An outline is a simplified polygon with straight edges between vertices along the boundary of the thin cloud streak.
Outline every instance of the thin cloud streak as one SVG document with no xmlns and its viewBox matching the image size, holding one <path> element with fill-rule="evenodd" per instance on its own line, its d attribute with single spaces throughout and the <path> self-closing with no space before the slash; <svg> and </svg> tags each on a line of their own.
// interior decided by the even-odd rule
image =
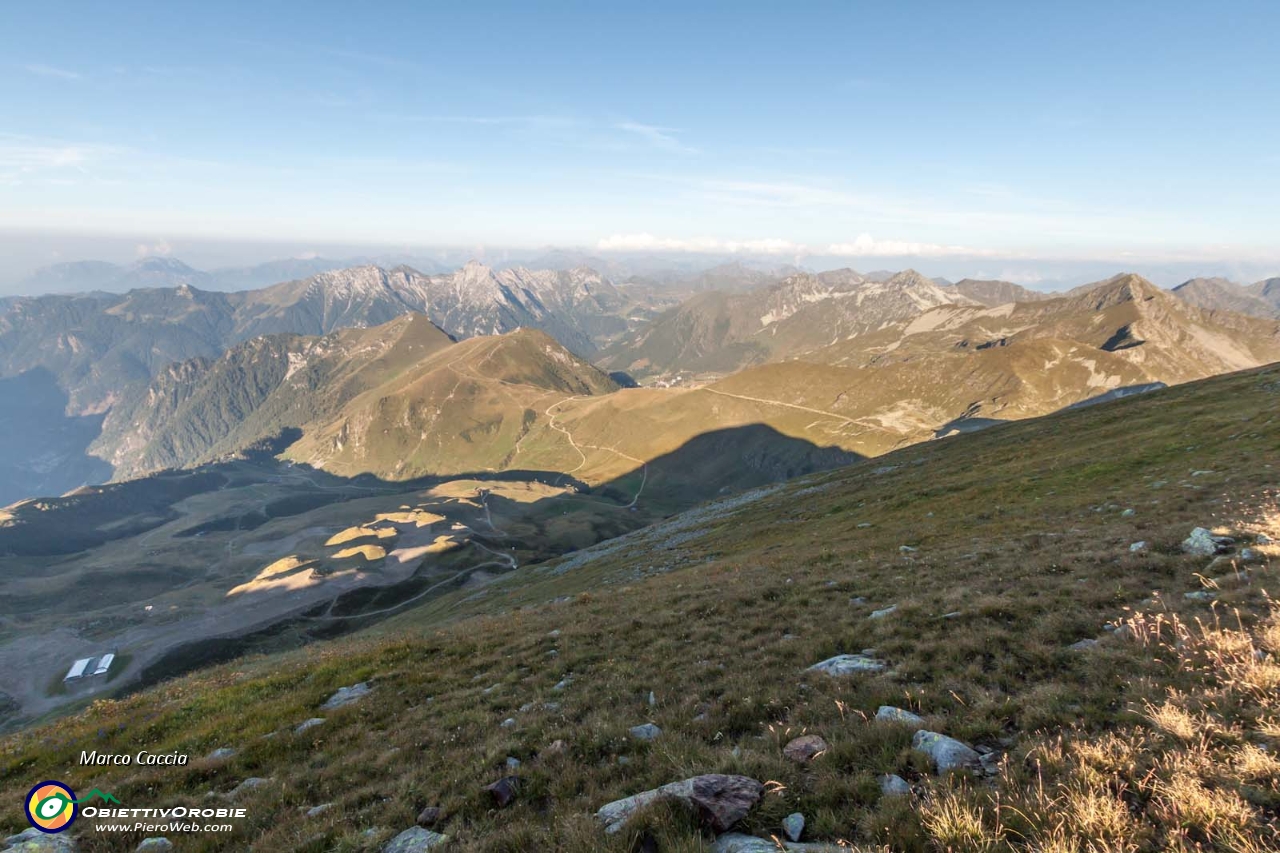
<svg viewBox="0 0 1280 853">
<path fill-rule="evenodd" d="M 23 69 L 29 73 L 39 76 L 70 81 L 78 80 L 82 79 L 82 75 L 76 72 L 44 64 L 37 63 L 24 65 Z"/>
</svg>

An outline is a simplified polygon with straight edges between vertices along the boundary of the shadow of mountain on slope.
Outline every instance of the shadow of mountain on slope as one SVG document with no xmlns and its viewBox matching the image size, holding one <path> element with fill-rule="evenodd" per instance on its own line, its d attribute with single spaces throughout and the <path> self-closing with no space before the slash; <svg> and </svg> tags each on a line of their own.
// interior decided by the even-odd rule
<svg viewBox="0 0 1280 853">
<path fill-rule="evenodd" d="M 515 570 L 496 564 L 494 555 L 519 552 L 526 566 L 540 563 L 585 546 L 628 533 L 671 513 L 682 511 L 713 497 L 859 461 L 859 455 L 783 435 L 767 425 L 753 424 L 701 434 L 681 447 L 595 488 L 552 471 L 482 472 L 392 484 L 372 477 L 339 478 L 299 466 L 280 466 L 285 470 L 344 483 L 376 483 L 392 496 L 456 480 L 485 481 L 536 481 L 548 484 L 563 480 L 565 493 L 524 503 L 483 490 L 484 500 L 497 517 L 538 531 L 524 538 L 476 525 L 466 545 L 448 555 L 435 555 L 421 559 L 410 577 L 392 584 L 349 589 L 303 611 L 282 612 L 279 619 L 249 631 L 197 638 L 174 648 L 147 664 L 129 689 L 135 689 L 249 653 L 274 652 L 349 633 L 414 607 L 426 605 L 463 587 L 480 567 L 490 576 Z M 546 531 L 555 520 L 576 512 L 591 532 L 586 542 L 558 541 Z M 241 605 L 273 593 L 246 591 L 240 595 Z"/>
<path fill-rule="evenodd" d="M 113 470 L 110 464 L 87 453 L 87 449 L 100 433 L 104 415 L 71 416 L 66 414 L 70 396 L 60 388 L 53 373 L 40 366 L 9 378 L 0 378 L 0 433 L 5 437 L 0 446 L 0 508 L 21 499 L 47 492 L 61 493 L 87 482 L 100 482 L 110 478 Z"/>
</svg>

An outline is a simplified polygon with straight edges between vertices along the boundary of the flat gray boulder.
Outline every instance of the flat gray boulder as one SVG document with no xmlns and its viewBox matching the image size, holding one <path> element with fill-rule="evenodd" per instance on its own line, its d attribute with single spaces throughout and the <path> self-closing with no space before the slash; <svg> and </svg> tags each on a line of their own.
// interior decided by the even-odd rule
<svg viewBox="0 0 1280 853">
<path fill-rule="evenodd" d="M 78 847 L 74 838 L 63 834 L 46 834 L 31 826 L 22 832 L 6 838 L 3 843 L 6 853 L 76 853 Z"/>
<path fill-rule="evenodd" d="M 875 716 L 876 721 L 903 724 L 922 729 L 925 724 L 924 718 L 907 710 L 891 706 L 880 706 Z"/>
<path fill-rule="evenodd" d="M 606 804 L 597 811 L 596 817 L 610 834 L 620 831 L 638 811 L 662 800 L 673 800 L 682 803 L 698 813 L 701 819 L 716 832 L 725 832 L 745 816 L 758 801 L 763 793 L 763 785 L 755 779 L 739 775 L 707 774 L 666 785 Z"/>
<path fill-rule="evenodd" d="M 648 741 L 654 740 L 662 734 L 662 730 L 656 725 L 652 723 L 646 723 L 641 725 L 635 726 L 629 729 L 629 734 L 636 739 Z"/>
<path fill-rule="evenodd" d="M 728 833 L 719 836 L 711 848 L 712 853 L 779 853 L 779 851 L 794 851 L 794 853 L 849 853 L 850 848 L 834 844 L 789 842 L 776 842 L 770 839 L 765 839 L 739 833 Z"/>
<path fill-rule="evenodd" d="M 875 673 L 882 672 L 887 669 L 887 665 L 884 661 L 861 654 L 846 654 L 835 656 L 808 667 L 809 671 L 821 672 L 831 676 L 846 676 L 865 673 Z"/>
<path fill-rule="evenodd" d="M 315 717 L 317 718 L 311 718 L 298 725 L 294 730 L 296 734 L 300 734 L 309 730 L 326 722 L 325 718 Z"/>
<path fill-rule="evenodd" d="M 358 701 L 372 692 L 372 688 L 365 682 L 360 682 L 348 687 L 342 687 L 328 698 L 321 706 L 321 710 L 327 711 L 337 709 Z"/>
<path fill-rule="evenodd" d="M 419 853 L 439 847 L 447 843 L 450 837 L 418 826 L 414 826 L 402 832 L 382 847 L 382 853 Z"/>
<path fill-rule="evenodd" d="M 913 749 L 926 753 L 931 757 L 938 773 L 944 773 L 952 770 L 981 768 L 980 757 L 977 752 L 962 742 L 939 733 L 922 730 L 916 732 L 912 744 Z"/>
</svg>

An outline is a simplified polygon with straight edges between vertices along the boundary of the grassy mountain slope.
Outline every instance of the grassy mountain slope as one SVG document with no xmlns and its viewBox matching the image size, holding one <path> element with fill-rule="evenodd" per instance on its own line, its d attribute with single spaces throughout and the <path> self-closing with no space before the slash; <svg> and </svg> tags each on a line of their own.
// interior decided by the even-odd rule
<svg viewBox="0 0 1280 853">
<path fill-rule="evenodd" d="M 710 836 L 679 808 L 653 807 L 617 836 L 605 836 L 590 815 L 605 802 L 697 773 L 740 772 L 772 784 L 741 829 L 767 837 L 792 810 L 807 815 L 806 839 L 846 839 L 870 850 L 1269 850 L 1277 842 L 1280 619 L 1268 598 L 1277 546 L 1251 544 L 1258 535 L 1280 536 L 1273 471 L 1280 462 L 1280 369 L 1266 368 L 939 442 L 705 507 L 613 543 L 509 575 L 480 595 L 464 591 L 380 625 L 367 636 L 208 670 L 3 741 L 3 825 L 22 828 L 17 803 L 35 779 L 54 778 L 111 792 L 127 805 L 163 806 L 222 796 L 248 777 L 265 778 L 233 832 L 184 838 L 187 849 L 376 850 L 427 805 L 439 806 L 455 850 L 710 850 Z M 929 727 L 998 753 L 994 778 L 935 777 L 904 726 L 870 720 L 881 703 L 921 713 Z M 176 768 L 80 768 L 75 761 L 86 743 L 101 751 L 176 750 L 198 756 L 229 746 L 235 755 Z M 885 673 L 840 679 L 804 671 L 816 660 L 869 647 L 891 667 Z M 1203 524 L 1252 547 L 1221 558 L 1184 555 L 1178 543 Z M 821 735 L 828 748 L 809 764 L 784 759 L 781 746 L 800 733 Z M 87 822 L 75 829 L 85 850 L 132 850 L 142 835 L 95 836 Z M 337 712 L 316 710 L 333 691 L 358 680 L 372 685 L 371 695 Z M 513 805 L 499 809 L 482 787 L 510 773 L 521 780 Z M 891 771 L 909 780 L 912 795 L 884 797 L 875 778 Z M 649 720 L 664 732 L 649 744 L 628 736 L 628 728 Z M 301 734 L 292 729 L 315 715 L 326 722 Z"/>
</svg>

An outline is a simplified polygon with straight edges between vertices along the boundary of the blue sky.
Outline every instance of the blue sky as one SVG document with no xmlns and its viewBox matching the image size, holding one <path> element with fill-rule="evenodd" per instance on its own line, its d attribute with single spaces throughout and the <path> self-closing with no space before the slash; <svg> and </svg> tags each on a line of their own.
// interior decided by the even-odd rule
<svg viewBox="0 0 1280 853">
<path fill-rule="evenodd" d="M 1280 3 L 1070 3 L 557 4 L 258 3 L 61 3 L 50 0 L 0 5 L 0 229 L 122 235 L 161 252 L 184 238 L 432 245 L 573 245 L 599 250 L 723 251 L 847 257 L 869 269 L 877 257 L 965 258 L 1031 264 L 1040 259 L 1220 260 L 1268 265 L 1280 258 L 1280 57 L 1272 41 L 1280 28 Z"/>
</svg>

